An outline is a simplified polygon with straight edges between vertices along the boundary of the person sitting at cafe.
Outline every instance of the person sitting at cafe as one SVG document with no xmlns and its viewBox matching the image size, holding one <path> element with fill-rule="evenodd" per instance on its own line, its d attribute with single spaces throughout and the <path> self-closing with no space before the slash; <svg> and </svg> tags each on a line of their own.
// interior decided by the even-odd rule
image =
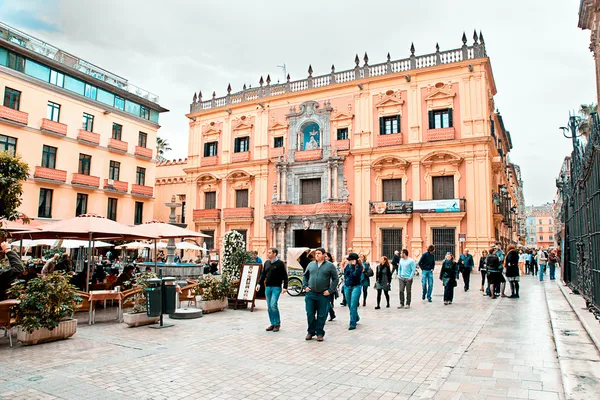
<svg viewBox="0 0 600 400">
<path fill-rule="evenodd" d="M 116 281 L 114 287 L 119 286 L 123 290 L 130 289 L 135 281 L 134 274 L 134 265 L 129 265 L 124 268 L 124 272 L 120 274 Z"/>
<path fill-rule="evenodd" d="M 86 284 L 88 279 L 88 273 L 87 268 L 85 268 L 80 272 L 76 274 L 72 277 L 71 283 L 78 288 L 78 290 L 82 291 L 86 291 Z"/>
<path fill-rule="evenodd" d="M 42 270 L 42 275 L 44 275 L 45 276 L 54 272 L 59 259 L 60 255 L 59 253 L 56 253 L 47 261 Z"/>
<path fill-rule="evenodd" d="M 68 254 L 64 253 L 59 259 L 59 260 L 56 265 L 55 270 L 56 271 L 63 271 L 67 273 L 71 271 L 72 271 L 71 265 L 71 261 L 69 258 Z"/>
<path fill-rule="evenodd" d="M 104 283 L 104 282 L 106 278 L 106 273 L 103 265 L 97 265 L 93 274 L 92 281 L 94 284 L 101 283 L 99 284 Z"/>
<path fill-rule="evenodd" d="M 117 268 L 113 268 L 110 270 L 110 274 L 106 277 L 106 284 L 107 288 L 112 289 L 114 286 L 118 278 L 118 274 L 119 272 Z"/>
<path fill-rule="evenodd" d="M 152 271 L 152 267 L 150 266 L 146 266 L 145 271 L 145 273 L 151 273 Z"/>
<path fill-rule="evenodd" d="M 19 256 L 11 247 L 8 242 L 2 242 L 0 245 L 0 259 L 3 259 L 5 255 L 9 261 L 9 267 L 7 268 L 0 269 L 0 302 L 6 298 L 6 290 L 10 288 L 11 284 L 24 272 L 24 268 Z"/>
</svg>

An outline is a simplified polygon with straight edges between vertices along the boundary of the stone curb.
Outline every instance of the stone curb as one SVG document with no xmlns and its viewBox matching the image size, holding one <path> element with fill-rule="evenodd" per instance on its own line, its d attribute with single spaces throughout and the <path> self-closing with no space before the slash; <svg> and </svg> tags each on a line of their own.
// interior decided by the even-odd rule
<svg viewBox="0 0 600 400">
<path fill-rule="evenodd" d="M 596 322 L 596 325 L 600 325 L 592 314 L 587 310 L 584 312 L 581 307 L 577 307 L 574 303 L 572 296 L 574 294 L 568 286 L 562 281 L 557 281 L 557 285 L 570 306 L 577 316 L 577 317 L 600 353 L 600 326 L 596 329 L 593 329 L 590 325 L 588 321 L 592 320 Z M 575 295 L 584 302 L 585 300 L 579 295 Z"/>
</svg>

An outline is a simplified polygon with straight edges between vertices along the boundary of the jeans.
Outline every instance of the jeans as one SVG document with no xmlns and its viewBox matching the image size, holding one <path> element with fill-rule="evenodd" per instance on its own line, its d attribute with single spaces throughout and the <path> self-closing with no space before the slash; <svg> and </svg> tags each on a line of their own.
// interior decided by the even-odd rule
<svg viewBox="0 0 600 400">
<path fill-rule="evenodd" d="M 412 278 L 400 278 L 399 281 L 399 293 L 400 305 L 401 307 L 405 305 L 405 294 L 404 292 L 406 287 L 406 305 L 410 305 L 411 303 L 411 294 L 412 282 L 413 282 Z"/>
<path fill-rule="evenodd" d="M 308 327 L 307 332 L 312 335 L 323 336 L 325 333 L 324 328 L 326 320 L 329 303 L 329 296 L 326 296 L 321 293 L 315 293 L 310 291 L 305 294 L 305 305 L 307 316 Z"/>
<path fill-rule="evenodd" d="M 335 294 L 331 293 L 329 297 L 328 309 L 328 313 L 331 319 L 335 318 L 336 316 L 334 309 L 334 306 Z"/>
<path fill-rule="evenodd" d="M 544 280 L 544 275 L 546 267 L 547 266 L 543 264 L 539 264 L 539 280 L 542 281 Z"/>
<path fill-rule="evenodd" d="M 362 290 L 362 286 L 359 285 L 350 287 L 348 286 L 344 286 L 344 290 L 346 297 L 350 314 L 350 321 L 349 326 L 355 328 L 357 323 L 360 319 L 358 312 L 358 304 Z"/>
<path fill-rule="evenodd" d="M 465 291 L 469 290 L 470 286 L 469 287 L 470 283 L 471 268 L 464 268 L 462 272 L 464 287 Z"/>
<path fill-rule="evenodd" d="M 487 271 L 480 271 L 481 277 L 481 286 L 484 287 L 486 279 L 487 273 Z"/>
<path fill-rule="evenodd" d="M 451 302 L 453 301 L 454 289 L 454 283 L 453 281 L 449 281 L 447 285 L 445 286 L 444 291 L 444 302 Z"/>
<path fill-rule="evenodd" d="M 550 263 L 548 264 L 549 270 L 550 280 L 555 280 L 555 273 L 556 265 L 554 264 L 550 264 Z"/>
<path fill-rule="evenodd" d="M 282 292 L 282 288 L 280 287 L 267 286 L 265 289 L 266 300 L 267 302 L 269 319 L 272 326 L 280 326 L 280 315 L 278 307 L 278 301 L 280 296 Z"/>
<path fill-rule="evenodd" d="M 431 299 L 433 287 L 433 271 L 431 270 L 423 270 L 422 273 L 422 287 L 423 291 L 422 296 L 424 300 L 426 296 L 428 300 L 432 300 Z"/>
</svg>

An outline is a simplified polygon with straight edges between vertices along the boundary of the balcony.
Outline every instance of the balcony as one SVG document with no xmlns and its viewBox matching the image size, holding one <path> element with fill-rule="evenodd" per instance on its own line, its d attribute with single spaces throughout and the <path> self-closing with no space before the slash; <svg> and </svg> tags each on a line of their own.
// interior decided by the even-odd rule
<svg viewBox="0 0 600 400">
<path fill-rule="evenodd" d="M 341 151 L 349 150 L 350 148 L 350 141 L 349 139 L 346 139 L 342 140 L 336 140 L 334 141 L 334 145 L 336 150 Z"/>
<path fill-rule="evenodd" d="M 67 134 L 67 125 L 54 121 L 44 118 L 43 117 L 40 129 L 42 131 L 44 131 L 49 132 L 53 134 L 57 134 L 61 136 L 66 136 Z"/>
<path fill-rule="evenodd" d="M 401 145 L 403 142 L 403 137 L 402 133 L 398 133 L 394 134 L 388 134 L 382 135 L 380 134 L 376 136 L 376 147 L 380 147 L 397 145 Z"/>
<path fill-rule="evenodd" d="M 232 162 L 242 162 L 249 161 L 250 159 L 250 151 L 245 151 L 247 152 L 243 152 L 233 153 L 232 156 Z"/>
<path fill-rule="evenodd" d="M 88 144 L 99 145 L 100 141 L 100 134 L 95 133 L 91 132 L 81 129 L 79 129 L 77 139 L 85 144 Z"/>
<path fill-rule="evenodd" d="M 99 187 L 100 179 L 99 177 L 87 175 L 76 173 L 74 173 L 72 177 L 71 184 L 87 186 L 97 188 Z"/>
<path fill-rule="evenodd" d="M 28 113 L 23 112 L 4 106 L 0 106 L 0 118 L 12 121 L 20 124 L 27 125 L 28 123 Z"/>
<path fill-rule="evenodd" d="M 317 150 L 312 150 L 296 151 L 294 156 L 295 160 L 296 161 L 301 162 L 306 161 L 321 160 L 322 158 L 322 149 L 315 149 Z"/>
<path fill-rule="evenodd" d="M 67 172 L 66 171 L 49 168 L 38 166 L 36 166 L 34 174 L 34 178 L 38 179 L 42 179 L 52 181 L 66 183 L 66 176 Z"/>
<path fill-rule="evenodd" d="M 347 214 L 351 214 L 351 203 L 345 202 L 324 202 L 326 203 L 306 204 L 301 205 L 297 204 L 273 204 L 265 206 L 265 216 L 293 216 L 316 215 Z"/>
<path fill-rule="evenodd" d="M 126 153 L 128 150 L 128 143 L 123 141 L 111 138 L 108 145 L 109 150 L 113 150 Z"/>
<path fill-rule="evenodd" d="M 201 165 L 202 167 L 207 166 L 213 166 L 218 164 L 218 156 L 213 156 L 211 157 L 202 157 L 201 160 Z"/>
<path fill-rule="evenodd" d="M 238 208 L 227 208 L 223 209 L 223 219 L 228 220 L 250 219 L 248 220 L 254 219 L 253 214 L 254 209 L 250 207 L 242 207 Z"/>
<path fill-rule="evenodd" d="M 153 155 L 153 150 L 149 148 L 137 146 L 135 148 L 135 153 L 134 153 L 136 156 L 152 159 Z"/>
<path fill-rule="evenodd" d="M 103 187 L 104 189 L 118 192 L 127 193 L 128 189 L 128 182 L 117 181 L 108 179 L 104 179 L 104 183 Z"/>
<path fill-rule="evenodd" d="M 432 141 L 451 140 L 455 139 L 455 130 L 454 126 L 449 128 L 429 129 L 425 132 L 425 141 Z"/>
<path fill-rule="evenodd" d="M 153 195 L 153 187 L 135 184 L 132 185 L 132 189 L 131 191 L 132 195 L 139 195 L 143 196 L 152 197 Z"/>
<path fill-rule="evenodd" d="M 284 154 L 284 148 L 282 147 L 278 147 L 276 148 L 269 148 L 269 158 L 278 158 Z"/>
<path fill-rule="evenodd" d="M 196 221 L 215 221 L 215 222 L 220 220 L 220 209 L 197 209 L 193 210 L 193 220 Z"/>
</svg>

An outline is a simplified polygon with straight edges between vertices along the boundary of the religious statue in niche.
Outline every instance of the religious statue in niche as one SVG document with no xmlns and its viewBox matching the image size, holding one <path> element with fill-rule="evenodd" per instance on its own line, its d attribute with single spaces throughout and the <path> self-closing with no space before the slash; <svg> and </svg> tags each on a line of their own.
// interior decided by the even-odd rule
<svg viewBox="0 0 600 400">
<path fill-rule="evenodd" d="M 304 150 L 315 150 L 320 148 L 320 130 L 319 125 L 315 123 L 312 123 L 305 126 L 303 130 Z"/>
</svg>

